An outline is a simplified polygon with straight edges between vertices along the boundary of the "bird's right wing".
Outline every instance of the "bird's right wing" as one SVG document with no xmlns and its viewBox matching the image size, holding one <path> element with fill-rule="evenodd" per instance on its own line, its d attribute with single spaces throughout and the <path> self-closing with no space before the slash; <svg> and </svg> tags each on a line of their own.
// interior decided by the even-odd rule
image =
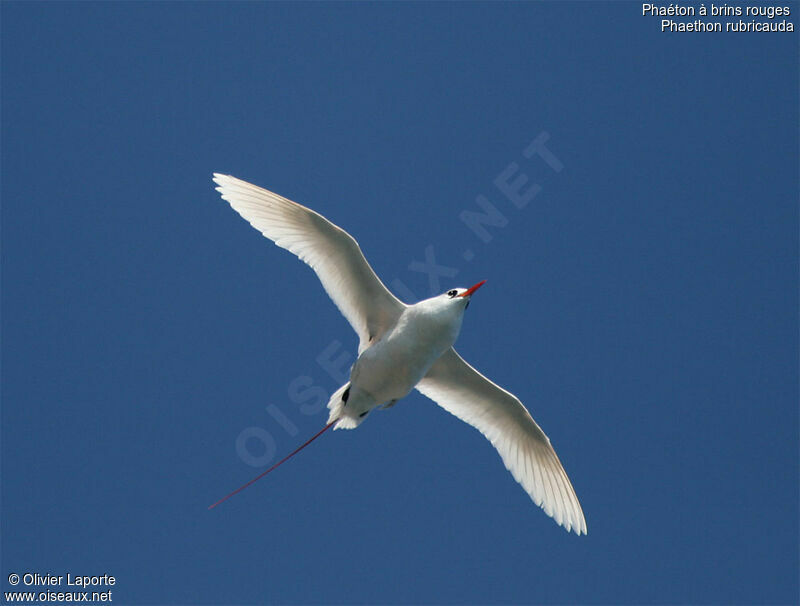
<svg viewBox="0 0 800 606">
<path fill-rule="evenodd" d="M 527 492 L 534 502 L 568 531 L 573 530 L 577 535 L 586 534 L 586 523 L 580 504 L 569 479 L 547 437 L 518 399 L 482 375 L 462 359 L 454 349 L 450 348 L 436 361 L 416 388 L 449 412 L 479 430 L 498 451 L 506 467 Z"/>
<path fill-rule="evenodd" d="M 231 176 L 214 173 L 214 178 L 223 199 L 255 228 L 278 246 L 290 251 L 307 264 L 315 271 L 326 291 L 359 336 L 360 340 L 359 352 L 363 350 L 372 338 L 378 337 L 395 323 L 405 307 L 383 284 L 367 262 L 355 239 L 345 231 L 314 211 L 271 192 Z"/>
</svg>

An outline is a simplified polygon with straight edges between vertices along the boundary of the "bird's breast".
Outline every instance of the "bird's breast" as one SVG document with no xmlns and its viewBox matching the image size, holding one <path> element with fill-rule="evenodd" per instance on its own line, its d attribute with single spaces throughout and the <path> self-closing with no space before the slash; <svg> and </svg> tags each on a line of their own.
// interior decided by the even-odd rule
<svg viewBox="0 0 800 606">
<path fill-rule="evenodd" d="M 436 360 L 448 349 L 452 346 L 458 334 L 459 326 L 439 321 L 435 318 L 419 314 L 401 318 L 397 325 L 377 342 L 362 352 L 354 367 L 350 381 L 372 395 L 379 404 L 401 398 L 408 394 L 425 375 Z"/>
</svg>

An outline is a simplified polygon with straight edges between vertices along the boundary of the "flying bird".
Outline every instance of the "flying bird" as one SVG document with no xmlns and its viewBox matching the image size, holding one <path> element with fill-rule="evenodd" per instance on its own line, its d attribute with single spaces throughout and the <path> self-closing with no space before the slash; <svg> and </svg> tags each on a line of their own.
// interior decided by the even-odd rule
<svg viewBox="0 0 800 606">
<path fill-rule="evenodd" d="M 359 426 L 373 409 L 390 407 L 415 389 L 482 433 L 498 451 L 506 467 L 537 505 L 568 531 L 586 535 L 586 523 L 578 498 L 549 440 L 517 397 L 490 381 L 466 362 L 453 347 L 460 332 L 465 310 L 485 279 L 469 288 L 456 288 L 412 305 L 404 304 L 389 291 L 370 267 L 354 237 L 314 211 L 274 193 L 228 175 L 215 173 L 213 178 L 223 199 L 257 230 L 280 247 L 296 255 L 316 272 L 322 286 L 359 336 L 358 357 L 351 370 L 349 381 L 335 391 L 328 402 L 329 416 L 324 428 L 277 464 L 209 507 L 215 507 L 282 464 L 330 428 L 351 430 Z"/>
</svg>

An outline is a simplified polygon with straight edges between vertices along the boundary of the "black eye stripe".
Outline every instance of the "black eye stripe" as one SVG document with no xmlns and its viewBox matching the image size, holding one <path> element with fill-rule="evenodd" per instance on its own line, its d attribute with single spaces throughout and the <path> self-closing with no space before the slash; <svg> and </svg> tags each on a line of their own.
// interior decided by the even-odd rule
<svg viewBox="0 0 800 606">
<path fill-rule="evenodd" d="M 457 290 L 454 289 L 449 291 L 447 293 L 450 298 L 452 298 L 457 295 Z"/>
</svg>

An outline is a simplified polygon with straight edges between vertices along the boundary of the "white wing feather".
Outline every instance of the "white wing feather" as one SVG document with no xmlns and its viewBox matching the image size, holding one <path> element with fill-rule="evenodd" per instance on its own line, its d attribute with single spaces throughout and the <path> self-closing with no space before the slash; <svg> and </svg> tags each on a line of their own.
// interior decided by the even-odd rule
<svg viewBox="0 0 800 606">
<path fill-rule="evenodd" d="M 214 178 L 223 199 L 255 228 L 278 246 L 292 252 L 315 271 L 326 291 L 358 335 L 360 340 L 359 353 L 364 349 L 372 338 L 377 338 L 386 330 L 394 325 L 405 307 L 383 284 L 367 262 L 355 239 L 345 231 L 314 211 L 269 191 L 233 177 L 215 173 Z"/>
<path fill-rule="evenodd" d="M 449 412 L 479 430 L 498 451 L 506 467 L 536 503 L 559 524 L 579 535 L 587 532 L 585 519 L 580 504 L 566 473 L 548 439 L 518 398 L 487 379 L 467 363 L 451 347 L 432 367 L 416 388 Z"/>
</svg>

